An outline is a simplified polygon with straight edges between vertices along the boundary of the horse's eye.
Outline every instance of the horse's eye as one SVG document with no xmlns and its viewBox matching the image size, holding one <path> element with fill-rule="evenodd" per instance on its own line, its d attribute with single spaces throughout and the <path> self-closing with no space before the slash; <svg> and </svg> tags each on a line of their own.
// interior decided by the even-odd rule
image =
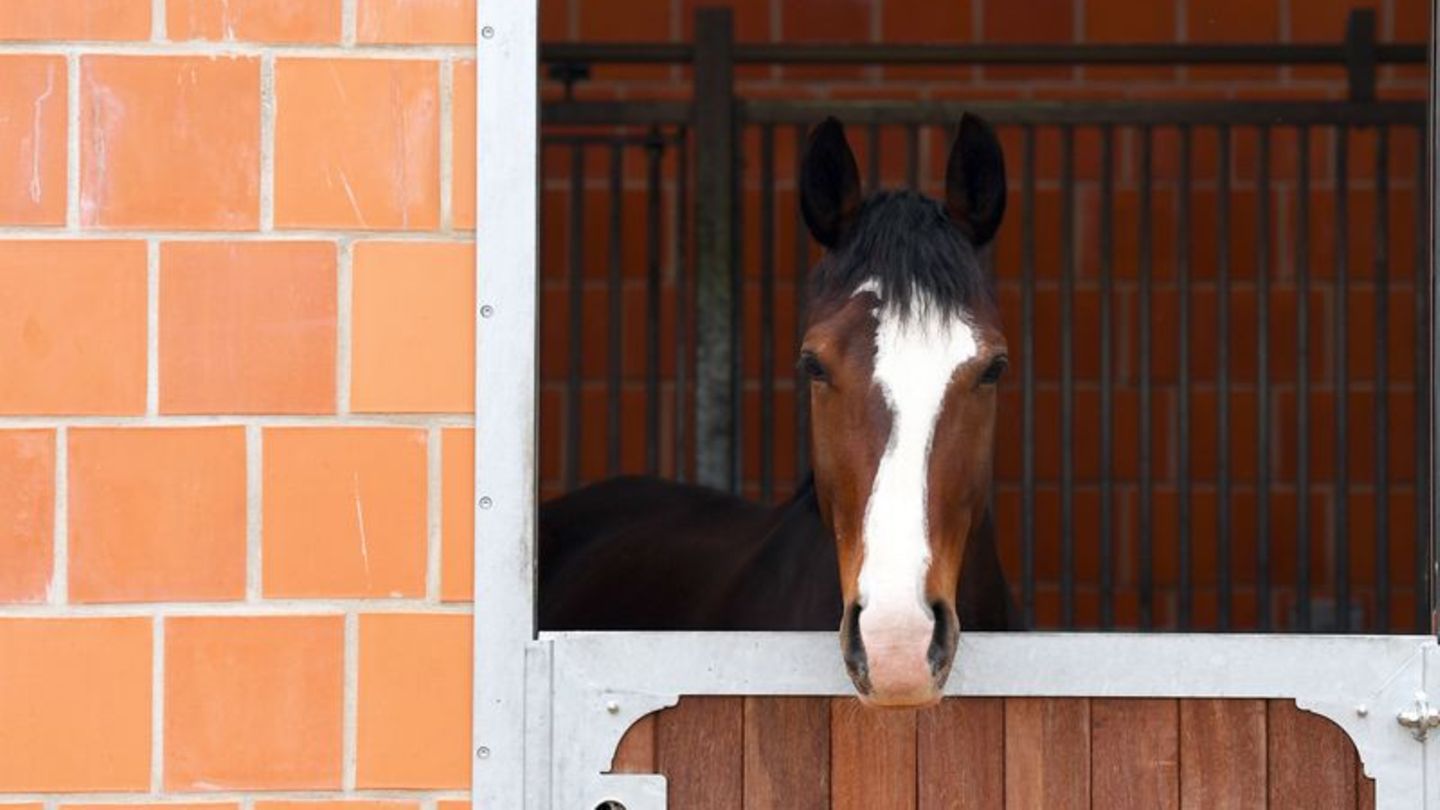
<svg viewBox="0 0 1440 810">
<path fill-rule="evenodd" d="M 813 353 L 808 351 L 801 354 L 798 365 L 801 371 L 813 381 L 822 382 L 828 381 L 829 377 L 826 369 L 817 356 Z"/>
<path fill-rule="evenodd" d="M 1008 359 L 1004 356 L 999 356 L 992 360 L 990 364 L 985 371 L 980 380 L 980 385 L 993 385 L 997 383 L 1003 374 L 1008 364 Z"/>
</svg>

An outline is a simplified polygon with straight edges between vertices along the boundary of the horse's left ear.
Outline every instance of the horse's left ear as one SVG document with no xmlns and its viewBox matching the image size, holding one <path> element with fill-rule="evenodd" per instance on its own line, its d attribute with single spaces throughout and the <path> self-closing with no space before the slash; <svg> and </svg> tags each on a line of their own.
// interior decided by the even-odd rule
<svg viewBox="0 0 1440 810">
<path fill-rule="evenodd" d="M 946 172 L 946 210 L 951 219 L 977 248 L 989 242 L 1002 221 L 1006 203 L 1006 180 L 1002 148 L 993 130 L 987 122 L 975 115 L 967 113 L 962 116 L 958 135 L 949 157 Z"/>
</svg>

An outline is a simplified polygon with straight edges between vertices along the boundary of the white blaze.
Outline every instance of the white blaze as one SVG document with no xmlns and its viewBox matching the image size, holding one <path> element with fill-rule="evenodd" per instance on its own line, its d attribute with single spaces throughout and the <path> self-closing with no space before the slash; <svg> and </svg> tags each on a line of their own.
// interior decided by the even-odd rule
<svg viewBox="0 0 1440 810">
<path fill-rule="evenodd" d="M 873 377 L 884 396 L 892 418 L 888 442 L 878 466 L 864 516 L 862 540 L 864 555 L 857 586 L 864 611 L 859 615 L 862 635 L 933 621 L 924 593 L 924 582 L 930 561 L 927 525 L 927 488 L 932 436 L 954 371 L 977 354 L 976 334 L 961 316 L 947 314 L 925 302 L 917 302 L 907 317 L 884 305 L 879 309 Z"/>
</svg>

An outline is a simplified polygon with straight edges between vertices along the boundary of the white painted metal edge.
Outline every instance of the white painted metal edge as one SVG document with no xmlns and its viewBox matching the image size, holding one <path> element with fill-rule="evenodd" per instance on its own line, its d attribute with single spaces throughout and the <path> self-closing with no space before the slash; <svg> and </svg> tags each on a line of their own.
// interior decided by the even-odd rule
<svg viewBox="0 0 1440 810">
<path fill-rule="evenodd" d="M 476 612 L 474 624 L 472 804 L 473 808 L 523 808 L 526 779 L 526 650 L 534 636 L 536 354 L 537 156 L 537 4 L 532 0 L 496 0 L 481 4 L 477 22 L 477 294 L 476 331 L 475 532 Z"/>
</svg>

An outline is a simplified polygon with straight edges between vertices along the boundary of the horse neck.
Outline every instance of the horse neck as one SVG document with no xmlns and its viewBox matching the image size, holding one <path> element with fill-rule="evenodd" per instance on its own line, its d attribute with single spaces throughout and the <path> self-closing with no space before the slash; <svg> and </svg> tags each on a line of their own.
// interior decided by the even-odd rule
<svg viewBox="0 0 1440 810">
<path fill-rule="evenodd" d="M 839 624 L 841 600 L 834 541 L 821 519 L 812 480 L 808 478 L 789 500 L 773 509 L 766 523 L 763 538 L 746 561 L 743 573 L 729 600 L 735 609 L 739 624 L 776 629 L 834 630 Z"/>
<path fill-rule="evenodd" d="M 960 616 L 962 629 L 989 630 L 1021 629 L 1021 615 L 1010 593 L 999 558 L 992 515 L 988 503 L 978 520 L 973 521 L 966 545 L 957 597 L 957 611 Z"/>
</svg>

